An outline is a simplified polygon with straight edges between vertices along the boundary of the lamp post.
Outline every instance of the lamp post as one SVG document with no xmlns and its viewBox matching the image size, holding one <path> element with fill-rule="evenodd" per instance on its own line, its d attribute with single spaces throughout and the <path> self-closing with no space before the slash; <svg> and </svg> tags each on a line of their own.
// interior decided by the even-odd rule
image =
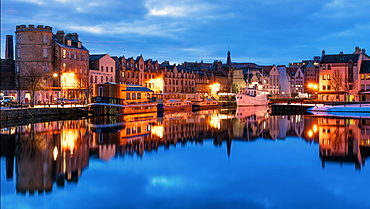
<svg viewBox="0 0 370 209">
<path fill-rule="evenodd" d="M 314 94 L 318 88 L 318 84 L 313 83 L 309 83 L 308 86 L 309 90 L 310 88 L 311 93 L 311 97 L 312 99 L 312 94 Z M 309 98 L 310 98 L 310 97 L 308 94 Z"/>
</svg>

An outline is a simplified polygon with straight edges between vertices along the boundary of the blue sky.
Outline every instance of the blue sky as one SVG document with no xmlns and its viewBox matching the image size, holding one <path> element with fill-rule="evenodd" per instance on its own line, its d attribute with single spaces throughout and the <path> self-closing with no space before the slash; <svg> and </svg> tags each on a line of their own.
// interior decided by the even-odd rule
<svg viewBox="0 0 370 209">
<path fill-rule="evenodd" d="M 142 54 L 145 59 L 154 59 L 160 62 L 167 60 L 173 63 L 191 62 L 196 61 L 212 62 L 217 59 L 226 62 L 227 49 L 231 50 L 232 62 L 253 62 L 261 65 L 282 64 L 286 65 L 290 62 L 295 62 L 321 55 L 323 49 L 329 54 L 336 54 L 342 51 L 346 53 L 353 53 L 356 46 L 367 49 L 367 54 L 370 54 L 370 23 L 369 19 L 370 1 L 361 0 L 355 2 L 351 0 L 278 0 L 163 0 L 14 0 L 1 0 L 1 58 L 4 58 L 5 35 L 14 35 L 16 25 L 47 25 L 52 27 L 54 33 L 59 30 L 63 30 L 67 33 L 78 33 L 81 41 L 91 54 L 107 53 L 112 56 L 136 57 Z"/>
</svg>

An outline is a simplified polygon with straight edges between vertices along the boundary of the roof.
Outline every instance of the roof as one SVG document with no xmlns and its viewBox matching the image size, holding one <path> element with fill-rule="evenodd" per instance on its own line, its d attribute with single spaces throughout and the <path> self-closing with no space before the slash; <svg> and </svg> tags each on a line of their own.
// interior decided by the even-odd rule
<svg viewBox="0 0 370 209">
<path fill-rule="evenodd" d="M 268 75 L 273 67 L 273 65 L 271 66 L 262 66 L 262 74 L 267 75 Z"/>
<path fill-rule="evenodd" d="M 152 92 L 154 91 L 146 87 L 138 86 L 127 86 L 126 90 L 124 91 L 135 91 L 148 92 Z"/>
<path fill-rule="evenodd" d="M 259 68 L 257 69 L 261 68 L 260 66 L 254 63 L 232 63 L 232 65 L 231 63 L 232 67 L 237 68 Z"/>
<path fill-rule="evenodd" d="M 337 55 L 324 55 L 322 58 L 321 63 L 348 63 L 350 61 L 354 61 L 352 62 L 357 63 L 359 59 L 360 54 L 339 54 Z"/>
<path fill-rule="evenodd" d="M 370 73 L 370 60 L 363 60 L 361 66 L 360 73 Z"/>
<path fill-rule="evenodd" d="M 89 56 L 89 60 L 93 61 L 98 60 L 105 56 L 107 54 L 99 54 L 95 55 L 91 55 Z"/>
</svg>

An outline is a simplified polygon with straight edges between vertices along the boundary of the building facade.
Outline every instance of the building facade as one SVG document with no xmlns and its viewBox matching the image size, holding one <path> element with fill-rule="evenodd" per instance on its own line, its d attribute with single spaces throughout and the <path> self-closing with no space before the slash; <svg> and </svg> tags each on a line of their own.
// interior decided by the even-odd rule
<svg viewBox="0 0 370 209">
<path fill-rule="evenodd" d="M 78 39 L 78 35 L 75 33 L 65 35 L 63 31 L 59 31 L 54 35 L 50 26 L 20 25 L 16 26 L 15 65 L 15 82 L 19 89 L 20 102 L 26 103 L 31 102 L 54 102 L 57 98 L 78 99 L 86 99 L 85 91 L 88 86 L 88 57 L 89 52 Z"/>
</svg>

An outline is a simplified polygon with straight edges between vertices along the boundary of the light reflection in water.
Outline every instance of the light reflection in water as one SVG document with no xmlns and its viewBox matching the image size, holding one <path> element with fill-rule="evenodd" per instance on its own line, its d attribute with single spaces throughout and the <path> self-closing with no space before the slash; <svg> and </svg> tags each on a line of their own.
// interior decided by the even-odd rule
<svg viewBox="0 0 370 209">
<path fill-rule="evenodd" d="M 53 182 L 62 187 L 66 182 L 77 182 L 82 170 L 88 166 L 90 158 L 98 158 L 108 163 L 114 156 L 143 156 L 162 147 L 170 149 L 178 144 L 184 146 L 188 143 L 202 144 L 204 140 L 212 140 L 215 147 L 226 143 L 227 155 L 232 155 L 231 151 L 232 141 L 236 140 L 246 142 L 260 140 L 284 140 L 289 136 L 294 136 L 310 143 L 318 143 L 318 151 L 323 168 L 329 162 L 354 164 L 356 169 L 361 169 L 370 153 L 370 120 L 365 120 L 315 117 L 298 115 L 280 116 L 271 116 L 266 109 L 246 107 L 248 108 L 239 108 L 234 112 L 228 112 L 222 113 L 216 110 L 199 112 L 166 113 L 160 117 L 155 114 L 145 114 L 124 116 L 120 117 L 94 118 L 87 120 L 68 121 L 41 123 L 2 129 L 0 131 L 1 136 L 17 141 L 16 148 L 8 148 L 7 150 L 18 150 L 12 154 L 4 154 L 7 158 L 7 177 L 12 178 L 11 159 L 16 159 L 17 175 L 16 187 L 18 193 L 51 191 Z M 181 185 L 181 179 L 159 176 L 154 176 L 150 181 L 152 186 L 168 186 Z"/>
</svg>

